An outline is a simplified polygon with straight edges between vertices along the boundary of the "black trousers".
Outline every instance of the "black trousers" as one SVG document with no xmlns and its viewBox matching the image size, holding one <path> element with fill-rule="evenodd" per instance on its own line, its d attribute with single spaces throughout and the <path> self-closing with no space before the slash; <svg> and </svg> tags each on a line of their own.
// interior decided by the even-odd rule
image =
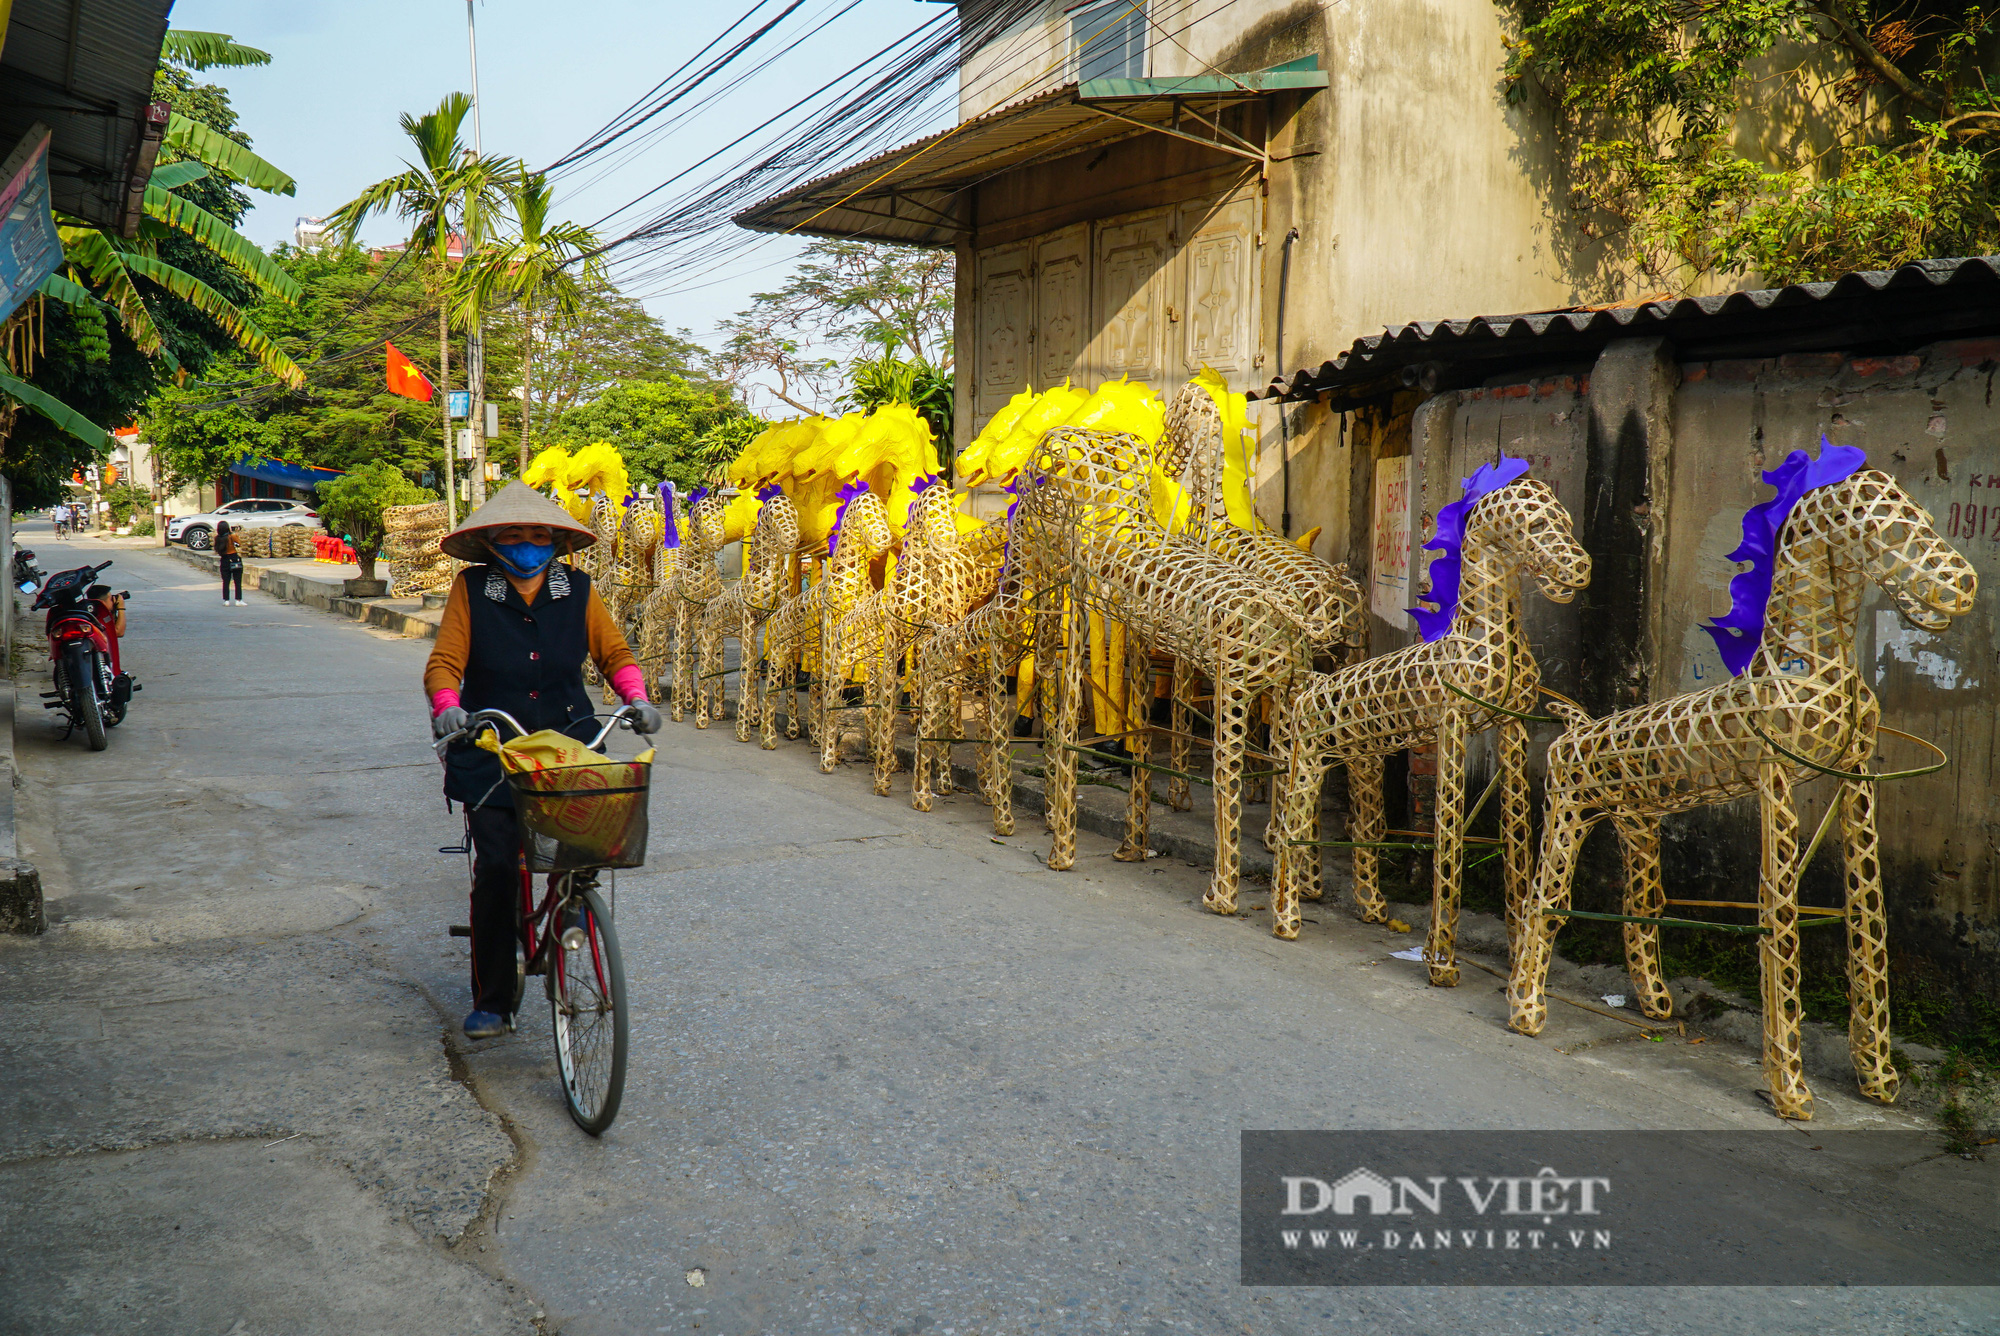
<svg viewBox="0 0 2000 1336">
<path fill-rule="evenodd" d="M 231 584 L 233 578 L 235 590 L 234 598 L 240 601 L 242 597 L 242 580 L 243 562 L 239 556 L 225 556 L 221 558 L 222 596 L 225 601 L 231 598 Z"/>
<path fill-rule="evenodd" d="M 518 908 L 521 893 L 520 840 L 513 808 L 484 805 L 466 809 L 473 854 L 473 876 L 470 900 L 471 952 L 471 986 L 475 1009 L 507 1016 L 513 1012 L 517 979 L 516 949 Z"/>
</svg>

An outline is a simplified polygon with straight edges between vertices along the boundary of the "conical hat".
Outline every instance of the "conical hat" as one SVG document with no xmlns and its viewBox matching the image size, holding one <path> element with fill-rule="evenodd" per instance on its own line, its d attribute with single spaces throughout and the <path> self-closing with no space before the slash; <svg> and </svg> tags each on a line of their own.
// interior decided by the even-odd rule
<svg viewBox="0 0 2000 1336">
<path fill-rule="evenodd" d="M 515 524 L 546 525 L 551 531 L 558 553 L 572 552 L 595 543 L 598 535 L 575 520 L 566 510 L 519 480 L 514 480 L 485 502 L 440 542 L 444 553 L 468 562 L 484 562 L 490 556 L 482 530 Z"/>
</svg>

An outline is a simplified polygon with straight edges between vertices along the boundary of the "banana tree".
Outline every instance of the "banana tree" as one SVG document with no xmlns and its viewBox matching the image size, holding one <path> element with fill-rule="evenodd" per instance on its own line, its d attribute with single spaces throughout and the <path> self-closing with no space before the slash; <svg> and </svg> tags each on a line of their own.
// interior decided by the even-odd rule
<svg viewBox="0 0 2000 1336">
<path fill-rule="evenodd" d="M 600 240 L 591 228 L 574 222 L 549 222 L 552 188 L 542 173 L 527 173 L 524 163 L 517 178 L 507 189 L 508 204 L 516 225 L 515 235 L 483 245 L 462 269 L 453 286 L 452 300 L 463 318 L 475 318 L 479 310 L 492 308 L 502 298 L 512 299 L 520 311 L 524 336 L 522 346 L 522 412 L 518 470 L 526 473 L 531 450 L 533 348 L 538 320 L 561 326 L 573 326 L 583 310 L 588 288 L 610 281 L 602 260 L 595 255 Z"/>
<path fill-rule="evenodd" d="M 371 185 L 328 217 L 330 236 L 353 245 L 365 220 L 376 213 L 392 214 L 409 222 L 408 252 L 424 258 L 427 281 L 438 296 L 439 395 L 449 390 L 451 304 L 447 299 L 451 273 L 450 248 L 456 220 L 476 219 L 497 205 L 516 169 L 512 163 L 496 157 L 477 158 L 463 144 L 460 130 L 472 103 L 464 93 L 448 94 L 435 110 L 420 117 L 403 114 L 399 123 L 415 150 L 414 161 L 406 159 L 402 172 Z M 442 416 L 449 504 L 455 519 L 457 496 L 452 480 L 453 450 L 450 415 Z"/>
</svg>

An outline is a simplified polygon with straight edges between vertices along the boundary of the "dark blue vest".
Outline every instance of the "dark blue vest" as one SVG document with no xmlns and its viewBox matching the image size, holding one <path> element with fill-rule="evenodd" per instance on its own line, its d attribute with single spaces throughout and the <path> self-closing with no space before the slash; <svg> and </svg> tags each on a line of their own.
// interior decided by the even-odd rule
<svg viewBox="0 0 2000 1336">
<path fill-rule="evenodd" d="M 470 644 L 460 700 L 466 711 L 495 707 L 513 716 L 530 732 L 551 728 L 587 741 L 597 732 L 594 707 L 581 677 L 588 653 L 587 612 L 592 591 L 588 574 L 566 567 L 567 595 L 554 598 L 546 578 L 529 606 L 511 584 L 493 572 L 505 596 L 498 600 L 488 596 L 490 566 L 476 565 L 464 570 L 470 622 Z M 461 742 L 447 751 L 445 796 L 472 805 L 513 806 L 498 760 L 485 750 Z"/>
</svg>

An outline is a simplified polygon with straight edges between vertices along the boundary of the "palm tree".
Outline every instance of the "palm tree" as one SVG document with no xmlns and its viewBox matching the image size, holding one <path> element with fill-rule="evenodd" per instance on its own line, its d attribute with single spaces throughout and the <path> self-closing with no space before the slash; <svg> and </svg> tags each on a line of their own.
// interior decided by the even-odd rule
<svg viewBox="0 0 2000 1336">
<path fill-rule="evenodd" d="M 472 103 L 464 92 L 448 94 L 434 111 L 418 117 L 403 113 L 399 124 L 416 150 L 414 162 L 406 160 L 402 172 L 371 185 L 328 217 L 330 235 L 347 244 L 353 244 L 365 219 L 376 213 L 395 214 L 411 224 L 407 250 L 424 258 L 427 281 L 438 298 L 439 395 L 448 394 L 450 322 L 450 254 L 454 217 L 469 235 L 515 173 L 514 165 L 498 157 L 478 158 L 463 145 L 459 131 Z M 452 521 L 456 523 L 457 493 L 454 479 L 451 418 L 447 411 L 443 419 L 447 495 Z M 483 470 L 474 477 L 475 504 L 484 498 Z"/>
<path fill-rule="evenodd" d="M 532 374 L 536 321 L 545 313 L 550 324 L 573 325 L 582 312 L 588 286 L 609 282 L 603 263 L 596 255 L 599 237 L 587 226 L 571 222 L 548 222 L 553 190 L 542 173 L 529 173 L 523 163 L 517 179 L 508 186 L 507 197 L 517 228 L 514 236 L 483 245 L 459 274 L 453 297 L 463 319 L 475 319 L 479 310 L 491 308 L 501 295 L 511 298 L 521 309 L 524 333 L 522 348 L 522 417 L 518 468 L 525 474 L 531 452 Z"/>
</svg>

